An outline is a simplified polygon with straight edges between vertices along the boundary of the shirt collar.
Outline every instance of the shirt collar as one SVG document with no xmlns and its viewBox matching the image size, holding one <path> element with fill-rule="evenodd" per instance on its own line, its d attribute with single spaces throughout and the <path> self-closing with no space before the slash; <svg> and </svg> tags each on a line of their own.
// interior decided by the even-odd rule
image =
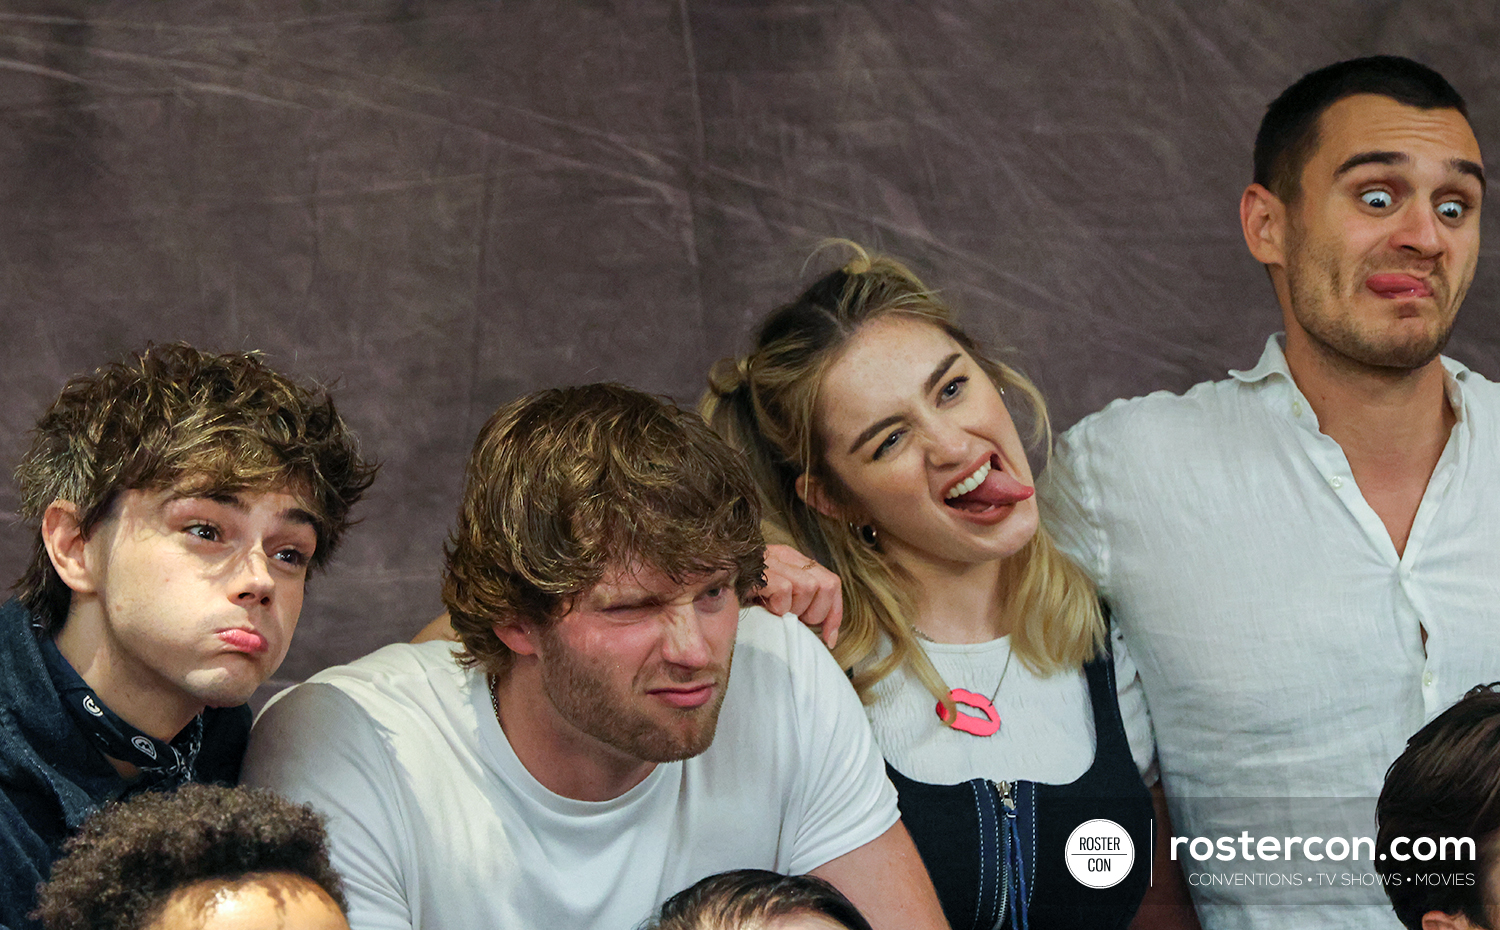
<svg viewBox="0 0 1500 930">
<path fill-rule="evenodd" d="M 1274 376 L 1280 376 L 1290 385 L 1295 387 L 1282 347 L 1283 333 L 1275 333 L 1268 338 L 1262 355 L 1256 365 L 1248 371 L 1230 369 L 1229 376 L 1243 383 L 1252 384 L 1264 381 Z M 1461 386 L 1470 374 L 1470 369 L 1461 363 L 1446 356 L 1438 356 L 1444 371 L 1445 391 L 1458 421 L 1466 419 Z"/>
<path fill-rule="evenodd" d="M 1228 374 L 1237 380 L 1248 384 L 1262 381 L 1274 375 L 1279 375 L 1291 382 L 1291 376 L 1280 341 L 1283 333 L 1277 333 L 1268 337 L 1264 351 L 1256 365 L 1248 371 L 1231 369 Z"/>
</svg>

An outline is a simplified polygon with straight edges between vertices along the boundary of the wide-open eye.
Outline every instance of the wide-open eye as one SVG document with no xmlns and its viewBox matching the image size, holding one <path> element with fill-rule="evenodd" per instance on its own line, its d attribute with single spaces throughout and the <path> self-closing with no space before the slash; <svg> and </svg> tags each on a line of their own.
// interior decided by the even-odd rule
<svg viewBox="0 0 1500 930">
<path fill-rule="evenodd" d="M 1364 203 L 1373 208 L 1382 210 L 1391 206 L 1393 199 L 1390 193 L 1384 190 L 1374 189 L 1360 194 L 1360 198 Z"/>
<path fill-rule="evenodd" d="M 1466 211 L 1466 206 L 1462 201 L 1456 200 L 1448 200 L 1437 205 L 1436 210 L 1439 215 L 1449 220 L 1456 220 L 1461 219 Z"/>
</svg>

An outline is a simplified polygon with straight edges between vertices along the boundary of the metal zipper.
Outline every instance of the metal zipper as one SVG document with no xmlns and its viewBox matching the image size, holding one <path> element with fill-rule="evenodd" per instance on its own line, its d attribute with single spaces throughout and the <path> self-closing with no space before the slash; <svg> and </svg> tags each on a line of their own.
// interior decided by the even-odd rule
<svg viewBox="0 0 1500 930">
<path fill-rule="evenodd" d="M 1014 787 L 1011 782 L 990 780 L 1003 809 L 1003 819 L 997 821 L 997 832 L 996 841 L 1000 859 L 1000 896 L 998 914 L 993 930 L 1004 930 L 1008 913 L 1010 909 L 1011 871 L 1013 866 L 1010 860 L 1010 833 L 1015 830 L 1016 808 Z"/>
</svg>

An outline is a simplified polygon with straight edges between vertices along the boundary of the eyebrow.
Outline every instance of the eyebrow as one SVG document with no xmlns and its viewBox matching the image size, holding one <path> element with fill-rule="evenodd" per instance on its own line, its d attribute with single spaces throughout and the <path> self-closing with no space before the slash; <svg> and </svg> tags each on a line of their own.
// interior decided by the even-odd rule
<svg viewBox="0 0 1500 930">
<path fill-rule="evenodd" d="M 182 501 L 197 499 L 208 501 L 229 507 L 241 513 L 247 513 L 250 508 L 238 493 L 219 491 L 215 492 L 199 493 L 187 492 L 175 493 L 168 497 L 167 502 Z M 304 508 L 291 507 L 278 514 L 291 522 L 316 527 L 318 522 L 315 516 Z"/>
<path fill-rule="evenodd" d="M 678 592 L 665 593 L 649 591 L 643 588 L 627 591 L 617 599 L 604 602 L 596 609 L 607 610 L 652 608 L 661 606 L 676 596 Z M 711 576 L 697 586 L 686 586 L 683 590 L 695 591 L 694 596 L 715 587 L 733 586 L 738 575 L 732 570 L 726 568 Z"/>
<path fill-rule="evenodd" d="M 1410 162 L 1410 158 L 1406 153 L 1394 151 L 1370 151 L 1356 154 L 1345 160 L 1334 172 L 1334 177 L 1338 178 L 1349 171 L 1366 164 L 1403 165 Z M 1453 158 L 1448 161 L 1448 166 L 1453 170 L 1470 176 L 1476 179 L 1484 190 L 1488 188 L 1482 165 L 1471 160 L 1460 158 Z"/>
<path fill-rule="evenodd" d="M 890 416 L 878 421 L 859 434 L 849 448 L 848 453 L 852 454 L 886 428 L 900 421 L 901 416 Z M 939 362 L 928 378 L 924 386 L 924 394 L 931 392 L 948 372 L 956 361 L 961 357 L 962 353 L 954 352 Z"/>
</svg>

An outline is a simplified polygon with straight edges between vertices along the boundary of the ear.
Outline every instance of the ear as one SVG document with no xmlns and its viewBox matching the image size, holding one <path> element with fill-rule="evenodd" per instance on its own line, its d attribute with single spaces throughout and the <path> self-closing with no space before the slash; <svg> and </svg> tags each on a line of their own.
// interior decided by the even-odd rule
<svg viewBox="0 0 1500 930">
<path fill-rule="evenodd" d="M 41 537 L 53 566 L 60 578 L 74 593 L 96 594 L 97 586 L 89 565 L 88 540 L 81 527 L 78 509 L 72 501 L 55 500 L 45 509 L 41 523 Z"/>
<path fill-rule="evenodd" d="M 1266 265 L 1285 265 L 1284 241 L 1287 219 L 1287 207 L 1273 192 L 1258 183 L 1253 183 L 1243 192 L 1240 207 L 1242 230 L 1248 249 L 1257 260 Z"/>
<path fill-rule="evenodd" d="M 532 656 L 537 654 L 536 637 L 537 631 L 533 625 L 524 621 L 514 620 L 515 621 L 497 622 L 492 625 L 492 630 L 504 645 L 517 655 Z"/>
<path fill-rule="evenodd" d="M 1473 926 L 1468 919 L 1461 914 L 1448 914 L 1438 910 L 1432 910 L 1423 915 L 1421 923 L 1422 930 L 1473 930 Z"/>
<path fill-rule="evenodd" d="M 808 506 L 820 514 L 831 519 L 842 519 L 839 510 L 829 498 L 821 484 L 817 479 L 804 473 L 796 479 L 795 490 L 799 498 Z"/>
</svg>

